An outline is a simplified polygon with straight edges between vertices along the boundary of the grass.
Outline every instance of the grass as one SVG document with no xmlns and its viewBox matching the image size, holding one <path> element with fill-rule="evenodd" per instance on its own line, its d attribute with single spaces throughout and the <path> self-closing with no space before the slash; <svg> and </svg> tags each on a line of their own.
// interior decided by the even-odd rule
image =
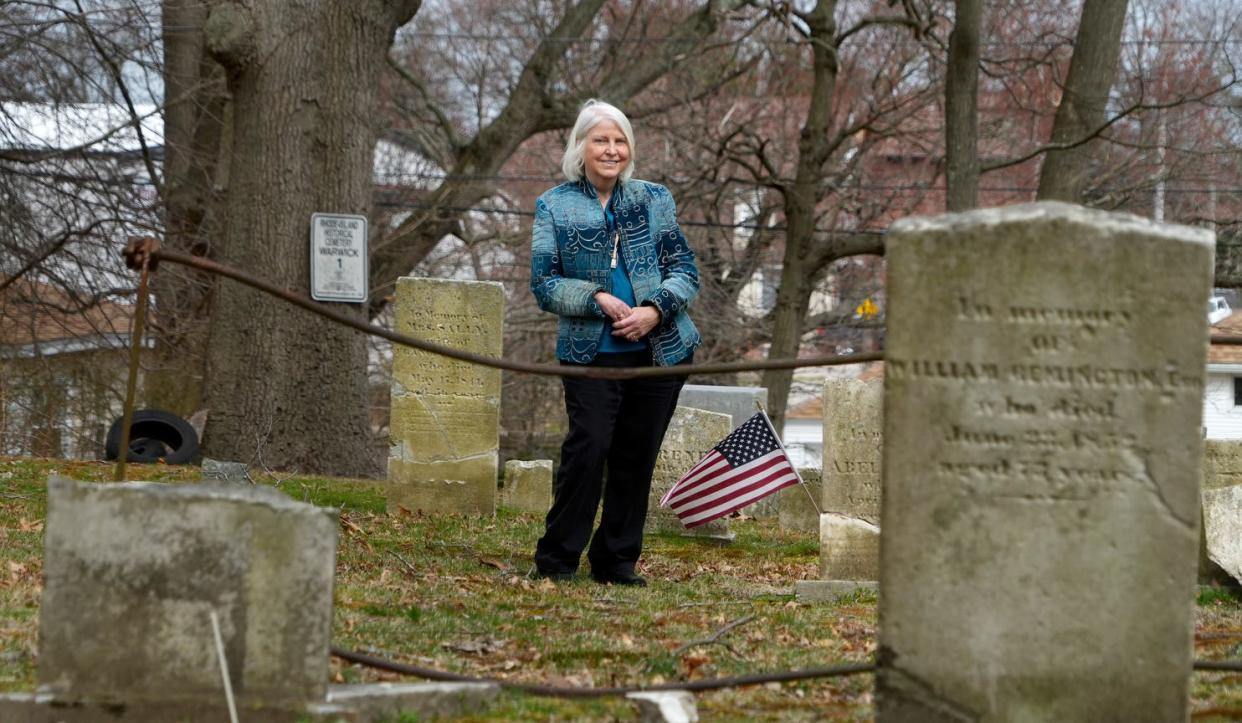
<svg viewBox="0 0 1242 723">
<path fill-rule="evenodd" d="M 802 605 L 791 597 L 794 580 L 815 578 L 818 545 L 812 535 L 780 530 L 773 521 L 735 520 L 736 543 L 725 547 L 673 536 L 649 536 L 641 570 L 654 584 L 641 590 L 595 584 L 586 578 L 563 584 L 526 579 L 541 519 L 502 508 L 494 518 L 385 513 L 382 494 L 374 485 L 337 479 L 295 477 L 280 480 L 279 488 L 296 499 L 342 508 L 336 580 L 333 641 L 338 646 L 459 673 L 519 681 L 572 685 L 637 685 L 867 661 L 875 650 L 876 596 L 864 592 L 829 605 Z M 5 562 L 0 571 L 0 691 L 31 690 L 34 684 L 46 477 L 53 472 L 81 480 L 106 481 L 112 469 L 101 464 L 0 458 L 0 544 Z M 873 714 L 873 681 L 869 675 L 847 678 L 753 687 L 698 695 L 702 720 L 869 720 Z M 634 706 L 621 700 L 559 700 L 505 692 L 483 713 L 467 720 L 626 720 L 634 718 Z M 1196 656 L 1206 658 L 1242 658 L 1242 605 L 1228 593 L 1201 596 L 1196 619 Z M 1196 720 L 1226 720 L 1242 707 L 1242 675 L 1198 674 L 1192 682 Z M 132 474 L 176 484 L 196 479 L 197 468 L 136 467 Z M 398 677 L 333 661 L 332 676 L 338 682 L 394 680 Z M 689 645 L 746 616 L 755 616 L 711 644 Z"/>
</svg>

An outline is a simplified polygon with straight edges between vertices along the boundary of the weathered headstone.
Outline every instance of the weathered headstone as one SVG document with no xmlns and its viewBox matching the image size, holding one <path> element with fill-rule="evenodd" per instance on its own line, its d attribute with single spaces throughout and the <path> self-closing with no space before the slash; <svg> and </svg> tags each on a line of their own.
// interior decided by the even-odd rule
<svg viewBox="0 0 1242 723">
<path fill-rule="evenodd" d="M 49 481 L 44 563 L 45 585 L 41 604 L 38 676 L 40 692 L 68 702 L 222 701 L 222 683 L 210 612 L 218 614 L 234 692 L 241 701 L 299 705 L 324 697 L 328 680 L 337 512 L 298 502 L 269 487 L 228 485 L 85 484 L 54 477 Z"/>
<path fill-rule="evenodd" d="M 726 520 L 720 519 L 687 529 L 669 508 L 659 506 L 659 501 L 678 480 L 731 431 L 729 415 L 678 406 L 670 423 L 657 458 L 648 505 L 645 532 L 675 533 L 724 541 L 734 539 Z"/>
<path fill-rule="evenodd" d="M 1199 571 L 1198 580 L 1201 585 L 1211 585 L 1230 584 L 1235 578 L 1214 561 L 1208 549 L 1207 531 L 1211 525 L 1219 528 L 1221 521 L 1229 525 L 1228 521 L 1209 520 L 1209 515 L 1214 517 L 1218 514 L 1229 514 L 1227 507 L 1214 504 L 1209 512 L 1207 499 L 1210 492 L 1242 484 L 1242 440 L 1209 440 L 1204 441 L 1202 495 L 1203 503 L 1201 507 Z"/>
<path fill-rule="evenodd" d="M 541 514 L 547 513 L 552 503 L 553 469 L 552 460 L 535 460 L 531 461 L 509 460 L 505 463 L 502 496 L 504 504 L 520 511 Z"/>
<path fill-rule="evenodd" d="M 973 720 L 1187 720 L 1192 647 L 1192 615 L 1202 442 L 1200 430 L 1207 329 L 1203 306 L 1212 279 L 1212 234 L 1053 202 L 895 222 L 886 243 L 889 303 L 886 341 L 882 526 L 884 531 L 879 608 L 878 720 L 882 722 Z"/>
<path fill-rule="evenodd" d="M 821 468 L 802 467 L 797 470 L 802 484 L 785 488 L 770 497 L 777 499 L 778 521 L 781 529 L 818 534 L 819 522 L 818 500 L 822 498 Z"/>
<path fill-rule="evenodd" d="M 677 405 L 731 415 L 731 431 L 747 421 L 759 410 L 759 404 L 767 405 L 767 387 L 687 384 L 682 387 Z M 769 518 L 779 516 L 779 493 L 764 498 L 742 509 L 742 513 L 759 518 Z"/>
<path fill-rule="evenodd" d="M 201 462 L 201 469 L 202 479 L 206 481 L 245 483 L 254 483 L 249 474 L 249 469 L 246 463 L 216 460 L 204 457 Z"/>
<path fill-rule="evenodd" d="M 405 347 L 396 347 L 393 354 L 388 499 L 389 505 L 430 512 L 494 514 L 496 501 L 498 462 L 501 371 Z M 396 327 L 400 332 L 466 351 L 497 357 L 501 356 L 504 289 L 499 283 L 404 277 L 397 282 Z"/>
<path fill-rule="evenodd" d="M 1203 525 L 1206 553 L 1209 560 L 1230 576 L 1236 583 L 1242 583 L 1242 484 L 1203 491 Z"/>
<path fill-rule="evenodd" d="M 874 589 L 879 576 L 879 566 L 883 387 L 879 381 L 828 380 L 823 395 L 823 515 L 817 520 L 821 546 L 819 580 L 799 581 L 795 587 L 798 598 L 805 600 L 829 600 L 840 594 L 863 588 Z"/>
</svg>

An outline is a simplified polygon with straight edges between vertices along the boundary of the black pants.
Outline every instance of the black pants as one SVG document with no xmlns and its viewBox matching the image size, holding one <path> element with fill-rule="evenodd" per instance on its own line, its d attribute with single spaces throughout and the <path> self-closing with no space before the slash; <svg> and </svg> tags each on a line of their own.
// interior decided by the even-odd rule
<svg viewBox="0 0 1242 723">
<path fill-rule="evenodd" d="M 602 492 L 603 508 L 600 525 L 593 536 L 587 556 L 595 575 L 632 573 L 640 554 L 652 475 L 658 453 L 685 378 L 680 377 L 616 380 L 563 377 L 569 431 L 562 446 L 561 463 L 554 485 L 552 507 L 547 516 L 545 533 L 536 546 L 535 561 L 540 573 L 575 573 L 590 534 Z M 597 355 L 594 366 L 651 366 L 651 351 L 645 351 Z"/>
</svg>

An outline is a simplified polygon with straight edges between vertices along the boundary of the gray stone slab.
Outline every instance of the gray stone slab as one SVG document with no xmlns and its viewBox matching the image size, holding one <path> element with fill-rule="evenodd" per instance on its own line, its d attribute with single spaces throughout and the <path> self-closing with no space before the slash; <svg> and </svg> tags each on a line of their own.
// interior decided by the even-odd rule
<svg viewBox="0 0 1242 723">
<path fill-rule="evenodd" d="M 795 582 L 795 597 L 799 602 L 814 603 L 826 602 L 831 603 L 843 597 L 850 596 L 861 591 L 875 592 L 879 590 L 877 581 L 851 580 L 800 580 Z"/>
<path fill-rule="evenodd" d="M 886 243 L 889 300 L 886 344 L 882 524 L 884 532 L 879 609 L 878 720 L 882 722 L 963 720 L 1186 721 L 1193 636 L 1192 622 L 1202 441 L 1200 427 L 1208 329 L 1202 308 L 1213 276 L 1212 234 L 1053 202 L 894 223 Z"/>
<path fill-rule="evenodd" d="M 1242 484 L 1233 486 L 1204 490 L 1202 494 L 1203 504 L 1203 524 L 1206 552 L 1209 559 L 1237 582 L 1242 584 Z"/>
<path fill-rule="evenodd" d="M 384 683 L 334 685 L 329 688 L 326 702 L 308 707 L 308 714 L 330 720 L 342 715 L 348 716 L 350 720 L 372 722 L 404 720 L 429 720 L 458 717 L 478 712 L 494 701 L 499 692 L 499 686 L 489 683 L 449 682 L 409 683 Z"/>
<path fill-rule="evenodd" d="M 731 421 L 730 431 L 745 422 L 759 410 L 757 403 L 767 406 L 767 387 L 685 384 L 679 395 L 678 405 L 730 415 Z"/>
<path fill-rule="evenodd" d="M 821 545 L 819 570 L 821 579 L 834 580 L 873 581 L 878 580 L 880 568 L 879 554 L 881 533 L 878 527 L 862 519 L 834 513 L 825 513 L 819 517 L 819 534 Z"/>
<path fill-rule="evenodd" d="M 494 514 L 497 496 L 501 371 L 397 345 L 393 351 L 388 488 L 389 508 L 401 507 L 432 513 Z M 395 308 L 395 326 L 398 331 L 447 346 L 499 358 L 502 350 L 504 291 L 500 283 L 405 277 L 398 280 Z"/>
<path fill-rule="evenodd" d="M 646 723 L 694 723 L 699 720 L 694 695 L 687 691 L 677 690 L 673 691 L 658 691 L 629 693 L 625 697 L 639 706 L 640 720 Z"/>
<path fill-rule="evenodd" d="M 59 700 L 137 703 L 152 701 L 222 702 L 223 690 L 209 612 L 219 615 L 235 695 L 242 701 L 278 706 L 322 698 L 326 691 L 336 537 L 336 511 L 296 502 L 271 487 L 224 484 L 173 485 L 148 483 L 86 484 L 55 477 L 49 479 L 38 663 L 39 689 Z"/>
<path fill-rule="evenodd" d="M 736 536 L 730 531 L 726 519 L 720 519 L 687 529 L 670 509 L 659 506 L 659 501 L 672 486 L 718 443 L 732 431 L 728 415 L 693 408 L 677 406 L 659 452 L 653 477 L 645 528 L 646 533 L 678 534 L 729 542 Z"/>
<path fill-rule="evenodd" d="M 204 457 L 201 463 L 202 479 L 206 481 L 213 481 L 243 483 L 254 483 L 249 474 L 249 469 L 246 463 L 216 460 Z"/>
<path fill-rule="evenodd" d="M 520 511 L 543 515 L 550 509 L 552 501 L 553 475 L 553 460 L 507 460 L 504 470 L 504 484 L 500 494 L 504 505 Z"/>
<path fill-rule="evenodd" d="M 803 484 L 786 488 L 769 497 L 776 500 L 778 509 L 778 522 L 782 529 L 816 534 L 819 529 L 819 512 L 815 502 L 822 497 L 821 480 L 821 470 L 817 468 L 799 468 L 798 472 Z"/>
<path fill-rule="evenodd" d="M 866 382 L 852 380 L 830 380 L 825 383 L 823 395 L 824 432 L 823 459 L 823 510 L 862 519 L 874 525 L 879 525 L 881 494 L 881 454 L 883 446 L 883 427 L 882 423 L 883 385 L 880 381 Z"/>
</svg>

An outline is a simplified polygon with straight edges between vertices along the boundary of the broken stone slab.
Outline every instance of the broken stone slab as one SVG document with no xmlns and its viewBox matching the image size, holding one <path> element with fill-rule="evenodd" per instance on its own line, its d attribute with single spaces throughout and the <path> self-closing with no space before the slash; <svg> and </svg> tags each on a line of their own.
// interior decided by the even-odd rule
<svg viewBox="0 0 1242 723">
<path fill-rule="evenodd" d="M 778 522 L 781 529 L 815 534 L 819 529 L 819 512 L 816 507 L 817 502 L 822 496 L 821 469 L 805 467 L 798 469 L 798 474 L 803 483 L 783 489 L 771 496 L 777 500 Z"/>
<path fill-rule="evenodd" d="M 239 720 L 269 723 L 383 723 L 410 718 L 418 720 L 454 719 L 479 712 L 496 699 L 500 687 L 490 683 L 441 682 L 437 683 L 390 683 L 331 685 L 324 700 L 304 705 L 275 706 L 252 702 L 239 702 L 237 710 Z M 48 694 L 12 693 L 0 695 L 0 720 L 31 723 L 216 723 L 229 720 L 229 711 L 223 697 L 214 702 L 184 703 L 150 702 L 130 704 L 79 703 L 66 705 Z"/>
<path fill-rule="evenodd" d="M 1203 525 L 1207 556 L 1236 582 L 1242 583 L 1242 484 L 1206 490 L 1202 493 L 1203 503 Z"/>
<path fill-rule="evenodd" d="M 254 702 L 273 707 L 297 707 L 324 697 L 327 688 L 337 511 L 297 502 L 271 487 L 228 484 L 173 485 L 143 482 L 86 484 L 54 476 L 49 480 L 38 662 L 38 691 L 66 704 L 220 703 L 224 696 L 210 613 L 218 614 L 234 692 L 243 706 Z"/>
<path fill-rule="evenodd" d="M 242 462 L 222 461 L 204 457 L 201 464 L 202 477 L 203 481 L 212 481 L 242 483 L 254 483 L 249 474 L 249 466 Z"/>
<path fill-rule="evenodd" d="M 531 461 L 509 460 L 505 463 L 504 474 L 504 485 L 500 495 L 504 504 L 517 510 L 535 514 L 546 514 L 550 508 L 552 501 L 553 473 L 553 460 L 535 460 Z"/>
<path fill-rule="evenodd" d="M 1202 306 L 1211 289 L 1214 237 L 1208 232 L 1054 202 L 895 222 L 886 241 L 888 297 L 884 401 L 884 438 L 877 709 L 879 723 L 961 720 L 1185 721 L 1188 717 L 1198 507 L 1203 444 L 1200 431 L 1208 330 Z"/>
<path fill-rule="evenodd" d="M 657 691 L 628 693 L 625 697 L 639 705 L 640 720 L 646 723 L 694 723 L 699 720 L 694 696 L 688 691 L 677 690 L 673 691 Z"/>
<path fill-rule="evenodd" d="M 713 447 L 731 432 L 731 419 L 729 415 L 681 406 L 677 406 L 657 457 L 651 488 L 644 532 L 651 533 L 677 534 L 721 542 L 731 542 L 735 536 L 730 530 L 726 519 L 720 519 L 687 529 L 669 508 L 659 506 L 659 501 L 677 481 L 706 455 Z"/>
<path fill-rule="evenodd" d="M 794 592 L 797 601 L 807 603 L 832 603 L 843 597 L 847 597 L 863 591 L 874 593 L 878 592 L 878 582 L 862 580 L 821 580 L 799 580 L 795 582 Z"/>
<path fill-rule="evenodd" d="M 430 513 L 494 514 L 497 496 L 501 371 L 401 346 L 394 348 L 391 399 L 389 468 L 386 495 L 391 512 L 399 507 Z M 502 351 L 504 290 L 500 283 L 405 277 L 398 280 L 395 307 L 395 328 L 399 332 L 466 351 L 499 358 Z"/>
</svg>

